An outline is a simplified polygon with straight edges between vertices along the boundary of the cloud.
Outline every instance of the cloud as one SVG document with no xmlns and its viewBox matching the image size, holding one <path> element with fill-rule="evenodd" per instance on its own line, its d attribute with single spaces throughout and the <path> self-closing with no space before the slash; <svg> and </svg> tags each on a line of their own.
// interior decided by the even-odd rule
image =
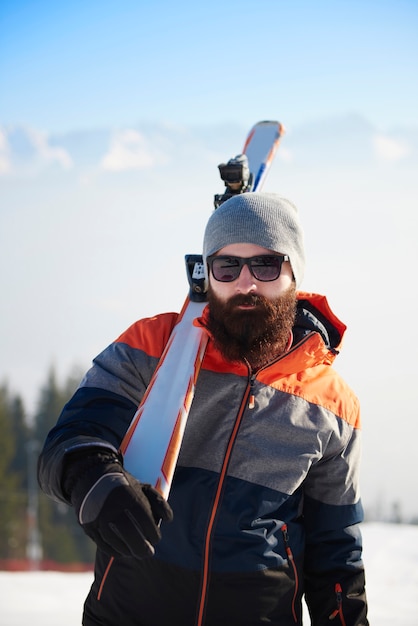
<svg viewBox="0 0 418 626">
<path fill-rule="evenodd" d="M 14 127 L 12 128 L 0 128 L 0 175 L 4 176 L 17 174 L 34 175 L 46 167 L 51 164 L 58 164 L 63 170 L 70 170 L 73 166 L 73 161 L 69 153 L 61 146 L 55 145 L 48 134 L 38 129 L 30 128 Z"/>
<path fill-rule="evenodd" d="M 101 167 L 106 170 L 110 171 L 141 170 L 149 168 L 166 161 L 166 159 L 161 151 L 154 147 L 153 143 L 146 138 L 142 133 L 136 130 L 128 129 L 118 132 L 112 137 L 110 148 L 101 161 Z"/>
<path fill-rule="evenodd" d="M 6 133 L 5 131 L 0 128 L 0 175 L 10 174 L 11 169 L 10 148 Z"/>
<path fill-rule="evenodd" d="M 8 127 L 0 125 L 0 177 L 34 177 L 59 170 L 77 172 L 79 181 L 90 185 L 93 177 L 101 173 L 116 173 L 126 171 L 147 171 L 170 162 L 177 165 L 177 170 L 187 172 L 189 176 L 201 176 L 203 172 L 232 154 L 230 146 L 239 145 L 243 130 L 227 126 L 184 129 L 170 128 L 160 125 L 124 128 L 112 132 L 105 128 L 93 131 L 76 131 L 62 135 L 53 135 L 32 127 Z M 418 140 L 417 130 L 409 127 L 391 132 L 380 131 L 359 117 L 344 117 L 339 119 L 324 120 L 306 127 L 290 129 L 283 139 L 276 159 L 286 166 L 328 167 L 331 155 L 332 166 L 340 168 L 355 165 L 364 167 L 374 162 L 391 165 L 416 163 Z M 166 169 L 165 175 L 173 174 L 174 166 Z M 201 156 L 196 160 L 197 152 Z"/>
<path fill-rule="evenodd" d="M 381 159 L 387 161 L 397 161 L 407 157 L 410 153 L 410 149 L 405 141 L 395 139 L 383 134 L 376 134 L 373 138 L 373 145 L 376 156 Z"/>
<path fill-rule="evenodd" d="M 71 169 L 73 165 L 73 161 L 67 151 L 61 147 L 52 145 L 50 143 L 48 135 L 44 132 L 30 127 L 27 131 L 28 137 L 41 161 L 50 162 L 56 162 L 65 170 Z"/>
<path fill-rule="evenodd" d="M 279 159 L 280 160 L 287 163 L 292 163 L 294 160 L 294 155 L 293 151 L 286 147 L 280 146 L 277 155 Z"/>
</svg>

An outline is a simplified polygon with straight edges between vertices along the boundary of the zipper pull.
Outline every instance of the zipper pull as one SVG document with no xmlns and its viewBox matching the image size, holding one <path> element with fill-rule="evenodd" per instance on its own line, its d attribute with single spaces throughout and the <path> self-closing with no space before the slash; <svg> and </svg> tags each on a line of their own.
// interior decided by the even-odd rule
<svg viewBox="0 0 418 626">
<path fill-rule="evenodd" d="M 293 554 L 289 545 L 289 540 L 287 524 L 285 523 L 284 523 L 281 528 L 282 533 L 285 546 L 286 553 L 290 561 L 293 561 Z"/>
<path fill-rule="evenodd" d="M 294 559 L 292 551 L 289 544 L 289 537 L 287 524 L 283 523 L 281 527 L 285 549 L 289 565 L 293 571 L 294 577 L 294 592 L 292 602 L 292 613 L 295 624 L 300 623 L 297 616 L 296 603 L 299 586 L 299 580 L 297 568 Z"/>
<path fill-rule="evenodd" d="M 248 408 L 250 409 L 254 409 L 255 405 L 255 397 L 253 392 L 254 390 L 254 383 L 255 377 L 253 376 L 251 376 L 250 383 L 250 391 L 248 403 Z"/>
<path fill-rule="evenodd" d="M 329 616 L 329 620 L 334 620 L 339 614 L 341 622 L 342 626 L 346 626 L 346 624 L 342 610 L 342 588 L 340 584 L 336 582 L 335 589 L 336 599 L 337 605 L 337 609 Z"/>
</svg>

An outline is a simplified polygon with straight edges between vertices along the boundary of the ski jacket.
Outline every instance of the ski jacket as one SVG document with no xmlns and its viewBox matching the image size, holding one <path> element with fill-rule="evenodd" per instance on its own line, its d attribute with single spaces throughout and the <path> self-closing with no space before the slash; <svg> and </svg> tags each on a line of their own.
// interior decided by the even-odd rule
<svg viewBox="0 0 418 626">
<path fill-rule="evenodd" d="M 297 316 L 290 350 L 255 373 L 244 364 L 226 362 L 209 340 L 188 421 L 169 498 L 175 521 L 161 526 L 162 538 L 152 559 L 110 558 L 98 550 L 94 582 L 85 604 L 83 625 L 178 626 L 291 626 L 302 624 L 302 596 L 306 599 L 313 626 L 340 624 L 347 626 L 367 626 L 361 537 L 358 525 L 363 517 L 358 484 L 360 433 L 359 405 L 356 396 L 332 367 L 346 328 L 331 311 L 324 296 L 299 292 Z M 151 378 L 178 315 L 169 313 L 136 322 L 97 357 L 47 439 L 39 461 L 39 481 L 44 491 L 59 501 L 68 501 L 62 487 L 64 460 L 74 451 L 102 447 L 117 451 Z"/>
</svg>

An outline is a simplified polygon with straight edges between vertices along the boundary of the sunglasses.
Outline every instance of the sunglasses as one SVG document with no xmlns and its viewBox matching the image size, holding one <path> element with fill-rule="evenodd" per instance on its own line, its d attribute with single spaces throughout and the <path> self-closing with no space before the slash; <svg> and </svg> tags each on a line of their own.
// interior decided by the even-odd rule
<svg viewBox="0 0 418 626">
<path fill-rule="evenodd" d="M 224 255 L 218 256 L 213 256 L 208 258 L 208 265 L 215 280 L 222 282 L 233 282 L 238 278 L 244 265 L 248 267 L 253 277 L 259 281 L 268 282 L 276 280 L 280 275 L 283 262 L 289 261 L 288 255 L 262 255 L 246 258 L 236 256 Z"/>
</svg>

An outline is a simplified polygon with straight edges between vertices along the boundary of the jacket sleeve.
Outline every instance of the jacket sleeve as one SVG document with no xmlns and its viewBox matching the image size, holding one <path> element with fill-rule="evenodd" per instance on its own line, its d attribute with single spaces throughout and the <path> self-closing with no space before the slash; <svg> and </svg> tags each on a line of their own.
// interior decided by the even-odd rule
<svg viewBox="0 0 418 626">
<path fill-rule="evenodd" d="M 304 568 L 305 582 L 305 596 L 313 626 L 323 626 L 333 624 L 342 624 L 346 626 L 367 626 L 367 604 L 365 590 L 365 578 L 362 558 L 362 539 L 359 525 L 363 518 L 363 514 L 358 485 L 359 476 L 360 430 L 345 423 L 339 423 L 339 447 L 333 444 L 332 437 L 326 453 L 322 459 L 313 465 L 305 482 L 304 515 L 306 531 L 306 543 Z"/>
<path fill-rule="evenodd" d="M 38 461 L 38 478 L 40 486 L 45 493 L 54 499 L 68 503 L 68 496 L 63 489 L 65 464 L 71 453 L 84 451 L 88 453 L 95 449 L 103 450 L 107 449 L 118 453 L 119 447 L 150 381 L 176 318 L 176 314 L 166 314 L 135 323 L 113 343 L 94 359 L 92 367 L 85 376 L 76 392 L 64 408 L 55 427 L 49 432 Z"/>
</svg>

